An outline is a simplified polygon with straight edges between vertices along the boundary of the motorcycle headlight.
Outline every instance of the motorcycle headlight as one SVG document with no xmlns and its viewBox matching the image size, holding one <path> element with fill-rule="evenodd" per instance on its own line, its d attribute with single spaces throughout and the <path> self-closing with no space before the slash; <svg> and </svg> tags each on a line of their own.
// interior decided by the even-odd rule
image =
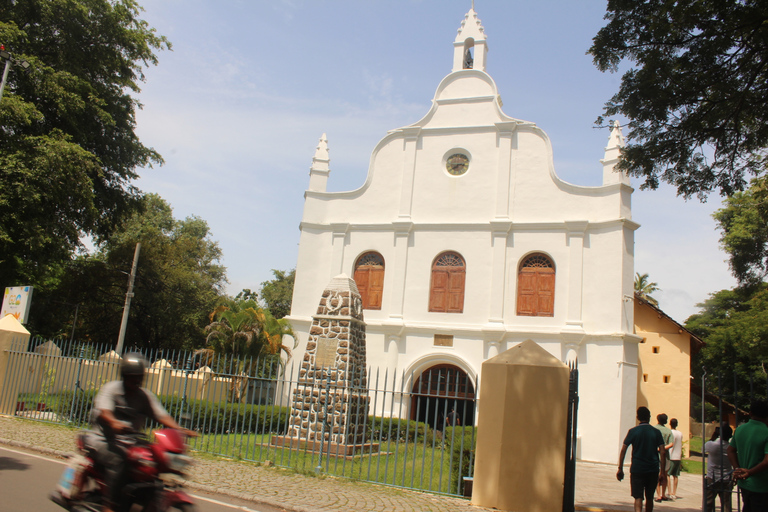
<svg viewBox="0 0 768 512">
<path fill-rule="evenodd" d="M 168 467 L 173 471 L 181 473 L 184 473 L 187 468 L 192 465 L 192 458 L 184 454 L 180 454 L 168 453 Z"/>
</svg>

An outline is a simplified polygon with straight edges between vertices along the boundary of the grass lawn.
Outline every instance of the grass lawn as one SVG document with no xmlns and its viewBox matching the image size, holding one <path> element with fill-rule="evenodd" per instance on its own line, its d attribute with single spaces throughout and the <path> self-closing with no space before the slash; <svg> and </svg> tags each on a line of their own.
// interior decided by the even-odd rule
<svg viewBox="0 0 768 512">
<path fill-rule="evenodd" d="M 377 451 L 370 454 L 357 455 L 351 458 L 324 453 L 322 459 L 318 454 L 300 450 L 271 446 L 269 435 L 242 434 L 227 434 L 207 435 L 191 440 L 191 448 L 206 453 L 263 463 L 269 461 L 276 466 L 291 468 L 303 474 L 313 474 L 320 465 L 323 473 L 357 480 L 369 481 L 442 493 L 458 493 L 455 475 L 452 483 L 451 467 L 458 471 L 459 464 L 448 448 L 441 447 L 441 443 L 383 442 Z"/>
<path fill-rule="evenodd" d="M 683 459 L 682 464 L 682 470 L 688 473 L 701 475 L 703 470 L 704 463 L 700 460 Z M 686 455 L 694 452 L 698 454 L 702 453 L 702 439 L 700 436 L 696 436 L 689 439 L 684 448 Z"/>
</svg>

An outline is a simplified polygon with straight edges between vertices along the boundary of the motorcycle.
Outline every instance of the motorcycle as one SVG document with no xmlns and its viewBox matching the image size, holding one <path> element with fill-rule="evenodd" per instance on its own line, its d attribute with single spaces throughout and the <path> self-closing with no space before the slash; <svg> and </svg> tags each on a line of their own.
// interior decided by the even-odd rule
<svg viewBox="0 0 768 512">
<path fill-rule="evenodd" d="M 153 442 L 138 434 L 120 436 L 119 440 L 126 452 L 126 463 L 129 467 L 129 482 L 124 488 L 119 510 L 130 511 L 137 505 L 142 512 L 164 512 L 175 510 L 182 512 L 194 512 L 196 508 L 190 496 L 184 491 L 182 479 L 191 463 L 191 459 L 186 453 L 185 439 L 179 431 L 172 429 L 161 429 L 154 432 Z M 50 499 L 57 504 L 70 512 L 101 512 L 107 489 L 103 473 L 91 451 L 87 447 L 87 431 L 77 436 L 78 453 L 72 457 Z"/>
</svg>

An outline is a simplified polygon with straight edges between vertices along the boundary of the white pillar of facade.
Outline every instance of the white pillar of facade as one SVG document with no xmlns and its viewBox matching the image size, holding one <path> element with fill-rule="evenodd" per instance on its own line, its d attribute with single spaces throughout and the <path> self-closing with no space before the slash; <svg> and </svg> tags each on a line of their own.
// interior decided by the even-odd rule
<svg viewBox="0 0 768 512">
<path fill-rule="evenodd" d="M 491 221 L 492 251 L 492 267 L 491 280 L 488 284 L 490 291 L 489 324 L 503 324 L 504 320 L 504 313 L 505 291 L 507 288 L 506 264 L 507 256 L 507 246 L 508 234 L 511 227 L 511 221 Z"/>
<path fill-rule="evenodd" d="M 421 129 L 420 127 L 410 127 L 402 129 L 403 137 L 403 161 L 402 184 L 399 214 L 399 219 L 410 219 L 411 215 L 413 192 L 418 139 Z"/>
<path fill-rule="evenodd" d="M 394 377 L 397 368 L 399 355 L 399 348 L 400 336 L 396 335 L 387 335 L 387 366 Z"/>
<path fill-rule="evenodd" d="M 343 264 L 344 252 L 349 225 L 345 223 L 343 224 L 331 224 L 332 232 L 332 256 L 330 274 L 331 279 L 345 272 L 343 270 Z"/>
<path fill-rule="evenodd" d="M 495 215 L 495 219 L 508 219 L 510 215 L 510 199 L 513 195 L 513 190 L 515 181 L 516 167 L 516 163 L 512 159 L 512 153 L 513 145 L 517 123 L 513 122 L 501 122 L 496 124 L 498 132 L 497 139 L 497 143 L 499 148 L 497 166 L 496 206 Z"/>
<path fill-rule="evenodd" d="M 583 262 L 584 240 L 588 223 L 587 221 L 566 221 L 567 241 L 569 248 L 569 272 L 568 295 L 568 302 L 566 322 L 566 329 L 571 330 L 583 330 L 582 308 L 583 290 Z"/>
<path fill-rule="evenodd" d="M 394 236 L 394 255 L 393 270 L 391 302 L 389 309 L 391 319 L 398 319 L 402 322 L 404 307 L 404 300 L 407 271 L 408 245 L 413 226 L 413 222 L 393 222 Z"/>
</svg>

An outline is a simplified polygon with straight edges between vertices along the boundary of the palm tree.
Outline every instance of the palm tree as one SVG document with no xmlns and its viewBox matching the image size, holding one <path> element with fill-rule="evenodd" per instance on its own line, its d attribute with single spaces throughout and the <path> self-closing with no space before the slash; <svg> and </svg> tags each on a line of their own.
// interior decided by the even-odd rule
<svg viewBox="0 0 768 512">
<path fill-rule="evenodd" d="M 266 373 L 270 375 L 274 375 L 278 369 L 284 370 L 285 364 L 292 356 L 292 349 L 297 347 L 298 341 L 290 323 L 284 318 L 276 319 L 268 309 L 261 309 L 262 330 L 262 334 L 265 343 L 262 352 L 266 357 L 268 364 L 261 368 L 261 373 Z M 286 336 L 293 338 L 294 342 L 292 348 L 283 343 Z M 280 356 L 285 353 L 285 360 Z"/>
<path fill-rule="evenodd" d="M 636 273 L 634 284 L 634 289 L 635 293 L 648 302 L 657 307 L 658 307 L 658 301 L 650 295 L 653 293 L 660 290 L 657 283 L 649 281 L 649 273 L 642 274 Z"/>
<path fill-rule="evenodd" d="M 218 306 L 210 315 L 211 322 L 206 328 L 207 335 L 206 340 L 207 348 L 198 350 L 195 355 L 196 359 L 209 365 L 213 364 L 215 356 L 219 356 L 219 364 L 225 366 L 219 370 L 233 374 L 230 390 L 233 401 L 241 401 L 245 398 L 243 392 L 250 377 L 274 377 L 279 369 L 283 369 L 285 362 L 280 355 L 284 354 L 290 359 L 292 349 L 282 343 L 285 336 L 296 337 L 288 321 L 284 319 L 275 319 L 268 310 L 261 309 L 254 300 L 236 301 L 229 300 Z M 226 362 L 227 355 L 231 359 Z M 220 356 L 224 356 L 223 363 Z"/>
</svg>

